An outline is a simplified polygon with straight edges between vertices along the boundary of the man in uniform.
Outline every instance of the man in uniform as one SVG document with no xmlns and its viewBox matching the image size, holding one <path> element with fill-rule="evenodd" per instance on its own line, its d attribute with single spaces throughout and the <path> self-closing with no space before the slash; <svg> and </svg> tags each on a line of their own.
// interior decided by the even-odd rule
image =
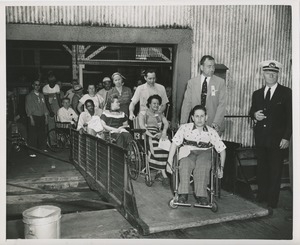
<svg viewBox="0 0 300 245">
<path fill-rule="evenodd" d="M 266 202 L 270 214 L 274 213 L 272 209 L 277 207 L 279 196 L 283 163 L 283 150 L 288 148 L 292 130 L 292 90 L 278 83 L 279 71 L 282 66 L 282 64 L 274 60 L 269 60 L 261 63 L 265 85 L 264 87 L 254 92 L 252 96 L 252 103 L 250 111 L 250 115 L 255 123 L 254 130 L 257 155 L 257 181 L 258 185 L 257 202 Z"/>
</svg>

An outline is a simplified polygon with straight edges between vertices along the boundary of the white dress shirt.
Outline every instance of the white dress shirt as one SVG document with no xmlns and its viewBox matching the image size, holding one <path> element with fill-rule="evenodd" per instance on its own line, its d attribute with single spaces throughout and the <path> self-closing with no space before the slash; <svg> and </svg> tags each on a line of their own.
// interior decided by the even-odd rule
<svg viewBox="0 0 300 245">
<path fill-rule="evenodd" d="M 278 83 L 277 83 L 271 87 L 270 96 L 270 101 L 278 85 Z M 264 99 L 266 96 L 267 92 L 270 87 L 269 86 L 265 86 L 264 93 Z"/>
<path fill-rule="evenodd" d="M 58 110 L 57 115 L 59 123 L 60 122 L 71 122 L 69 123 L 74 124 L 74 121 L 72 120 L 73 118 L 76 122 L 78 119 L 78 115 L 76 113 L 71 107 L 67 109 L 63 107 L 62 107 Z"/>
</svg>

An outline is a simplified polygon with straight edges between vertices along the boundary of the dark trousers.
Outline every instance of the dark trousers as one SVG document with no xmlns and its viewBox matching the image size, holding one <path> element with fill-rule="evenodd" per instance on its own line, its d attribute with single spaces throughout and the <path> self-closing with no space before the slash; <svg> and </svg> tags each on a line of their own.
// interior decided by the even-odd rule
<svg viewBox="0 0 300 245">
<path fill-rule="evenodd" d="M 267 202 L 268 206 L 276 209 L 279 197 L 282 170 L 283 166 L 283 150 L 271 148 L 261 147 L 257 147 L 257 163 L 258 161 L 257 170 L 257 175 L 258 191 L 257 198 L 259 201 L 263 201 Z"/>
<path fill-rule="evenodd" d="M 33 117 L 35 124 L 34 126 L 31 126 L 30 120 L 29 118 L 28 129 L 28 142 L 29 146 L 39 149 L 46 149 L 46 133 L 45 116 L 33 116 Z"/>
<path fill-rule="evenodd" d="M 126 149 L 127 148 L 129 143 L 133 140 L 133 138 L 131 134 L 127 132 L 123 132 L 121 133 L 114 133 L 113 132 L 112 137 L 116 139 L 116 144 Z"/>
</svg>

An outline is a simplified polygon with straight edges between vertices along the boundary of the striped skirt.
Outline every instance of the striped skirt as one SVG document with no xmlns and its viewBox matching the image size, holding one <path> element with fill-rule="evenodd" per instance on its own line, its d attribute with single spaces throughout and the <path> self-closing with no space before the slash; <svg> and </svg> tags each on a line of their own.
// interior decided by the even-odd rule
<svg viewBox="0 0 300 245">
<path fill-rule="evenodd" d="M 166 168 L 166 164 L 168 156 L 168 152 L 159 148 L 158 147 L 159 143 L 159 139 L 155 138 L 152 138 L 147 136 L 147 147 L 149 156 L 149 162 L 150 168 L 161 170 Z M 158 128 L 154 127 L 147 127 L 148 131 L 153 135 L 159 132 Z"/>
</svg>

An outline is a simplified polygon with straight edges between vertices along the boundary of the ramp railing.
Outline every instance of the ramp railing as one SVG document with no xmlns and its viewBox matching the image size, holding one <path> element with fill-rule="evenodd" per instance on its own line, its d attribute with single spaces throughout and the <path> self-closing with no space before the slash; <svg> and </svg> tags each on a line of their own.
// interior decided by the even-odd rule
<svg viewBox="0 0 300 245">
<path fill-rule="evenodd" d="M 136 201 L 132 184 L 129 175 L 127 163 L 127 157 L 126 150 L 116 145 L 91 135 L 87 134 L 79 134 L 78 131 L 72 130 L 71 135 L 71 160 L 75 166 L 80 172 L 86 180 L 88 184 L 92 189 L 97 190 L 100 194 L 108 199 L 111 203 L 115 204 L 118 211 L 134 226 L 143 230 L 144 234 L 147 226 L 144 223 L 139 217 Z"/>
</svg>

